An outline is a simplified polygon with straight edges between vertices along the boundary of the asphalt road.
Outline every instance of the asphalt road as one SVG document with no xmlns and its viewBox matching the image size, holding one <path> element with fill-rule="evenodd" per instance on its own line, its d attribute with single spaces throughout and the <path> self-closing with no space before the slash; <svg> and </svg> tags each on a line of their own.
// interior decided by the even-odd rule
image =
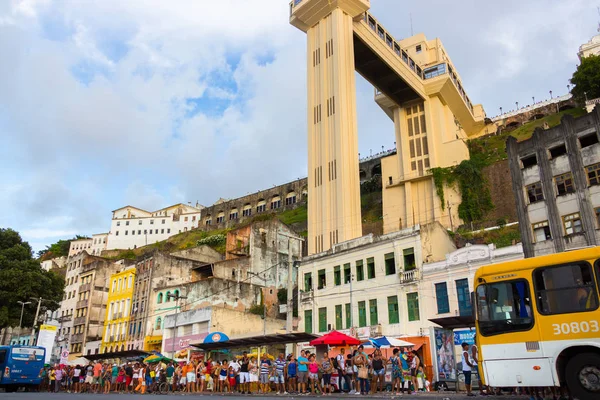
<svg viewBox="0 0 600 400">
<path fill-rule="evenodd" d="M 37 393 L 32 393 L 20 392 L 18 393 L 0 393 L 0 400 L 20 400 L 29 399 L 33 400 L 50 399 L 74 399 L 81 400 L 94 399 L 98 400 L 123 399 L 133 399 L 137 400 L 157 397 L 162 400 L 180 399 L 184 396 L 189 396 L 194 398 L 203 397 L 213 400 L 228 399 L 226 400 L 241 399 L 247 400 L 252 398 L 256 399 L 267 398 L 303 399 L 310 398 L 318 398 L 324 396 L 307 396 L 287 395 L 283 396 L 273 395 L 231 395 L 210 394 L 196 395 L 184 395 L 180 394 L 168 395 L 154 395 L 150 394 L 144 395 L 111 394 L 107 395 L 99 394 Z M 327 396 L 324 398 L 333 399 L 408 399 L 445 400 L 443 399 L 460 400 L 474 399 L 471 397 L 467 397 L 464 393 L 458 394 L 452 392 L 442 393 L 431 392 L 429 393 L 420 393 L 413 395 L 394 396 L 390 394 L 386 394 L 371 396 L 345 395 L 335 395 Z M 488 400 L 506 400 L 514 397 L 508 396 L 476 396 Z M 528 399 L 524 396 L 520 396 L 519 399 Z"/>
</svg>

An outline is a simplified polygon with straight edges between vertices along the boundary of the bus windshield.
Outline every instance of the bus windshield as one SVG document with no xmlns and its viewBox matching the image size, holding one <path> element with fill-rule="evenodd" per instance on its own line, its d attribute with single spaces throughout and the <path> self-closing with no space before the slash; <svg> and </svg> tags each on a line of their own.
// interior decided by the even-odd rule
<svg viewBox="0 0 600 400">
<path fill-rule="evenodd" d="M 522 331 L 530 329 L 533 325 L 533 321 L 529 286 L 525 280 L 518 280 L 514 281 L 507 281 L 489 284 L 483 284 L 478 286 L 476 294 L 478 322 L 481 334 L 485 336 L 517 331 Z"/>
</svg>

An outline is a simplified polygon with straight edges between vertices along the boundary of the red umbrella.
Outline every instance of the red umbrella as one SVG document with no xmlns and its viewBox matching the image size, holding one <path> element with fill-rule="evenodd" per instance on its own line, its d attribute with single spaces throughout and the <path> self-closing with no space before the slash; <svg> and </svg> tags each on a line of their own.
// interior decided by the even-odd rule
<svg viewBox="0 0 600 400">
<path fill-rule="evenodd" d="M 309 345 L 326 345 L 337 346 L 358 345 L 362 342 L 355 338 L 342 333 L 337 331 L 333 331 L 329 333 L 311 341 Z"/>
</svg>

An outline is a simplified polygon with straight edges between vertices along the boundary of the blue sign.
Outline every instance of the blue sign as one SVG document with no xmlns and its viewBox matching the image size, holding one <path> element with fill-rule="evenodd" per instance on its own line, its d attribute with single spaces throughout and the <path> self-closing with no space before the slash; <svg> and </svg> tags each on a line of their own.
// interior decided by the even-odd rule
<svg viewBox="0 0 600 400">
<path fill-rule="evenodd" d="M 205 338 L 203 343 L 215 343 L 224 342 L 229 340 L 229 337 L 225 334 L 221 332 L 215 332 L 210 334 Z"/>
<path fill-rule="evenodd" d="M 462 343 L 466 343 L 470 345 L 476 344 L 475 343 L 475 337 L 476 331 L 474 330 L 456 330 L 458 331 L 454 331 L 454 341 L 455 345 L 462 345 Z"/>
</svg>

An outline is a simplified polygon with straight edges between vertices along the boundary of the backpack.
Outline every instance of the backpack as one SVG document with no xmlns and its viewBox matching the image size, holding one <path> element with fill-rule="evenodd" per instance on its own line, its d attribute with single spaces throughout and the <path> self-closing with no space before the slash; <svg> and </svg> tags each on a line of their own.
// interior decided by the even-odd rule
<svg viewBox="0 0 600 400">
<path fill-rule="evenodd" d="M 332 358 L 332 362 L 333 368 L 337 370 L 340 369 L 338 361 L 337 356 L 334 358 Z"/>
</svg>

